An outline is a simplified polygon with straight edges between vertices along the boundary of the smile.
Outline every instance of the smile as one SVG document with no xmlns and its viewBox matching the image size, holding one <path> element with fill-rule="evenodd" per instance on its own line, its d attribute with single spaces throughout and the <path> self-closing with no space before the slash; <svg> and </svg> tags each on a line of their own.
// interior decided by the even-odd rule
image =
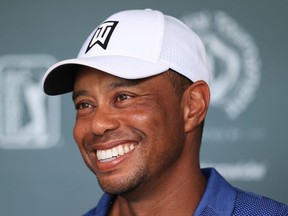
<svg viewBox="0 0 288 216">
<path fill-rule="evenodd" d="M 97 150 L 97 159 L 101 162 L 107 162 L 115 159 L 126 154 L 131 151 L 135 148 L 135 145 L 131 144 L 123 144 L 125 145 L 121 145 L 111 148 L 112 149 L 101 150 Z"/>
</svg>

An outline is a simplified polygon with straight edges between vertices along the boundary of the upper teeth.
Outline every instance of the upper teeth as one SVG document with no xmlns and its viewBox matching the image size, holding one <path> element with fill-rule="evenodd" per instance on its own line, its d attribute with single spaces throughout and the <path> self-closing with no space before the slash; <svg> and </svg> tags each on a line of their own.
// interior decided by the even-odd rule
<svg viewBox="0 0 288 216">
<path fill-rule="evenodd" d="M 111 149 L 101 150 L 97 150 L 97 159 L 100 160 L 107 160 L 112 159 L 125 154 L 134 149 L 136 147 L 132 144 L 129 145 L 127 144 L 123 145 L 120 145 Z"/>
</svg>

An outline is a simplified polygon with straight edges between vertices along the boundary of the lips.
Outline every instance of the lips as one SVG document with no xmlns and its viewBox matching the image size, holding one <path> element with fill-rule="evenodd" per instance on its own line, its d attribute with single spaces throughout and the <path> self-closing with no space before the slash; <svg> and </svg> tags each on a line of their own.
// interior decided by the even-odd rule
<svg viewBox="0 0 288 216">
<path fill-rule="evenodd" d="M 133 144 L 122 144 L 124 145 L 119 145 L 115 147 L 109 149 L 101 150 L 97 150 L 97 157 L 98 161 L 103 162 L 108 162 L 117 159 L 117 158 L 126 154 L 133 150 L 136 146 Z"/>
</svg>

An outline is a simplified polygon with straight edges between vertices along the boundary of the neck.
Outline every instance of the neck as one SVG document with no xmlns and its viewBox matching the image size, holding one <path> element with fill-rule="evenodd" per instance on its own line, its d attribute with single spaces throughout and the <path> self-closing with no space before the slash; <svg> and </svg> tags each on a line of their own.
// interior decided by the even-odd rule
<svg viewBox="0 0 288 216">
<path fill-rule="evenodd" d="M 179 215 L 183 216 L 187 215 L 192 216 L 204 192 L 206 184 L 206 180 L 199 167 L 193 167 L 192 163 L 189 165 L 181 167 L 181 172 L 173 170 L 167 173 L 167 175 L 159 175 L 159 178 L 154 178 L 154 182 L 147 182 L 131 192 L 117 196 L 109 215 L 114 216 L 121 215 L 130 216 L 134 215 L 141 216 L 151 215 L 164 216 L 170 216 Z"/>
</svg>

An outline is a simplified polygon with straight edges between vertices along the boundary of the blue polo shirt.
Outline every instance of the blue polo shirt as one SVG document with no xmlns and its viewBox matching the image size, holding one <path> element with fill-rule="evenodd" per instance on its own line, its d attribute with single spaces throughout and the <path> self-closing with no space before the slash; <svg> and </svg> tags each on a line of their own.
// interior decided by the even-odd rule
<svg viewBox="0 0 288 216">
<path fill-rule="evenodd" d="M 207 185 L 205 191 L 195 212 L 193 216 L 242 216 L 246 215 L 255 216 L 269 216 L 273 215 L 276 216 L 288 215 L 288 206 L 268 198 L 251 193 L 246 192 L 232 186 L 213 168 L 206 168 L 202 170 L 207 179 Z M 112 196 L 106 193 L 104 193 L 97 206 L 83 216 L 107 216 L 110 209 L 116 196 Z"/>
</svg>

